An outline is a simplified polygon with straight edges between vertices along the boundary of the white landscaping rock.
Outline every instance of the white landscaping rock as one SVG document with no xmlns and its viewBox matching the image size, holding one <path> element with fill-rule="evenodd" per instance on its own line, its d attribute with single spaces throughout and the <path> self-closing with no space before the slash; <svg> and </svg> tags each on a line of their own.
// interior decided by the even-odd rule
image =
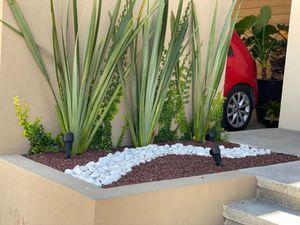
<svg viewBox="0 0 300 225">
<path fill-rule="evenodd" d="M 65 174 L 75 177 L 97 186 L 109 185 L 119 180 L 123 176 L 132 171 L 132 167 L 140 165 L 142 163 L 148 162 L 162 156 L 169 155 L 185 155 L 210 156 L 210 148 L 205 148 L 191 145 L 185 146 L 179 143 L 171 146 L 167 145 L 162 146 L 154 145 L 149 145 L 144 147 L 132 148 L 125 148 L 123 152 L 109 153 L 107 156 L 99 158 L 98 162 L 90 162 L 83 166 L 76 165 L 73 170 L 69 169 L 65 170 Z M 240 147 L 230 148 L 226 148 L 223 146 L 219 146 L 221 152 L 221 156 L 225 158 L 241 158 L 249 156 L 254 156 L 270 154 L 272 152 L 268 149 L 264 149 L 252 148 L 247 145 L 241 145 Z"/>
</svg>

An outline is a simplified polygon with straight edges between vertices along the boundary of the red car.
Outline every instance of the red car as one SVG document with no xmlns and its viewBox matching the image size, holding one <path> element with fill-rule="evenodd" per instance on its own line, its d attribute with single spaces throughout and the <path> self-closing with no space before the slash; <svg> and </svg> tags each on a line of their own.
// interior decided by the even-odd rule
<svg viewBox="0 0 300 225">
<path fill-rule="evenodd" d="M 257 78 L 257 73 L 256 64 L 248 50 L 236 32 L 234 32 L 231 42 L 227 60 L 225 81 L 224 90 L 224 95 L 226 98 L 224 105 L 224 116 L 223 120 L 225 128 L 231 131 L 235 131 L 244 129 L 248 124 L 251 118 L 252 112 L 256 104 L 258 99 Z"/>
</svg>

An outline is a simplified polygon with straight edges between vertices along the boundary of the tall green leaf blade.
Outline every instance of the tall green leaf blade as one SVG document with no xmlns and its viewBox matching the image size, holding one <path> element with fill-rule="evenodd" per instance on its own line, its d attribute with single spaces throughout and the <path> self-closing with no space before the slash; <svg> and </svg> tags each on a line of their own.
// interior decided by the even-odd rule
<svg viewBox="0 0 300 225">
<path fill-rule="evenodd" d="M 208 51 L 207 55 L 209 58 L 206 63 L 206 69 L 205 73 L 210 75 L 210 82 L 208 83 L 202 81 L 202 85 L 200 89 L 196 86 L 198 84 L 193 84 L 193 88 L 192 92 L 193 98 L 192 105 L 193 103 L 193 129 L 194 137 L 196 141 L 204 141 L 209 127 L 209 117 L 212 104 L 214 98 L 215 98 L 225 66 L 228 51 L 230 43 L 234 28 L 234 25 L 237 17 L 237 13 L 231 22 L 232 15 L 234 11 L 237 1 L 235 0 L 230 8 L 221 30 L 216 46 L 212 40 L 214 37 L 214 32 L 216 24 L 215 22 L 212 23 L 210 39 L 209 43 L 211 43 L 210 47 L 208 47 Z M 199 74 L 201 70 L 199 65 L 201 61 L 201 56 L 199 56 L 199 48 L 200 44 L 199 37 L 193 39 L 193 73 L 198 72 Z M 194 31 L 198 26 L 196 25 L 198 24 L 196 14 L 193 14 L 194 20 L 193 18 L 194 23 L 193 27 Z M 199 82 L 200 76 L 196 74 L 193 74 L 193 82 Z M 213 22 L 216 18 L 217 10 L 215 9 L 213 17 Z M 238 8 L 237 12 L 240 10 Z M 198 33 L 197 31 L 194 32 Z"/>
</svg>

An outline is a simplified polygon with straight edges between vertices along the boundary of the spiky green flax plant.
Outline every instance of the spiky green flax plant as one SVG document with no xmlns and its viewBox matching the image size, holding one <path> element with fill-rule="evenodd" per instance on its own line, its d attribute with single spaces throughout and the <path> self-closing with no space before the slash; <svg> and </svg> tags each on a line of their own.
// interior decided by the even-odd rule
<svg viewBox="0 0 300 225">
<path fill-rule="evenodd" d="M 19 30 L 9 26 L 16 32 L 23 37 L 35 61 L 40 69 L 51 89 L 57 106 L 57 111 L 60 128 L 62 133 L 71 132 L 74 134 L 74 142 L 72 151 L 72 155 L 81 154 L 87 149 L 115 98 L 116 98 L 121 88 L 121 83 L 111 95 L 110 100 L 107 104 L 102 104 L 107 96 L 107 94 L 116 71 L 117 64 L 138 33 L 143 27 L 148 18 L 156 9 L 154 6 L 145 17 L 136 25 L 133 19 L 132 15 L 136 0 L 130 0 L 126 1 L 125 9 L 120 16 L 121 0 L 117 0 L 113 11 L 110 15 L 109 30 L 100 37 L 100 25 L 102 6 L 102 0 L 93 0 L 89 23 L 87 30 L 83 48 L 81 48 L 79 39 L 80 27 L 78 19 L 77 4 L 77 0 L 72 0 L 73 7 L 69 7 L 69 1 L 67 1 L 67 15 L 72 14 L 73 23 L 73 27 L 69 29 L 69 16 L 66 16 L 65 21 L 58 21 L 55 10 L 54 0 L 50 0 L 52 24 L 52 34 L 53 62 L 56 74 L 56 79 L 53 79 L 47 70 L 38 46 L 22 12 L 16 0 L 7 0 L 17 23 Z M 68 31 L 73 28 L 74 37 L 69 38 Z"/>
<path fill-rule="evenodd" d="M 168 47 L 165 46 L 167 33 L 169 0 L 158 0 L 158 8 L 155 14 L 148 18 L 143 26 L 143 31 L 141 35 L 136 37 L 130 48 L 129 55 L 131 62 L 129 81 L 130 79 L 130 85 L 128 85 L 128 80 L 121 75 L 122 87 L 124 91 L 124 96 L 127 114 L 127 121 L 134 146 L 143 146 L 152 143 L 158 128 L 159 121 L 165 99 L 167 94 L 168 88 L 172 74 L 182 52 L 186 46 L 189 23 L 191 3 L 184 13 L 183 7 L 183 0 L 179 0 L 178 8 L 175 16 L 172 12 L 170 25 L 171 29 L 171 37 Z M 143 1 L 143 5 L 148 6 L 149 10 L 149 2 Z M 136 20 L 140 21 L 140 17 Z M 164 56 L 164 64 L 162 61 Z"/>
<path fill-rule="evenodd" d="M 192 123 L 193 138 L 197 141 L 204 141 L 209 127 L 209 116 L 214 98 L 215 98 L 222 76 L 225 66 L 230 43 L 239 9 L 237 11 L 232 20 L 232 17 L 238 0 L 234 0 L 231 6 L 218 36 L 216 34 L 217 26 L 218 4 L 218 0 L 216 2 L 211 25 L 205 62 L 202 59 L 201 53 L 202 47 L 201 49 L 202 44 L 201 40 L 199 24 L 195 10 L 194 3 L 192 9 L 192 29 L 194 34 L 192 40 L 192 114 L 193 118 Z"/>
</svg>

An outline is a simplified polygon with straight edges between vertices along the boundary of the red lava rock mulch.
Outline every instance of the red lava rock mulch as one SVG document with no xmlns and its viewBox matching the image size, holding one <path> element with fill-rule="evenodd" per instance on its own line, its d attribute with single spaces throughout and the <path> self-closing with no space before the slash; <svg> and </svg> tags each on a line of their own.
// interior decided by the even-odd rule
<svg viewBox="0 0 300 225">
<path fill-rule="evenodd" d="M 25 157 L 34 161 L 48 166 L 63 172 L 67 169 L 72 169 L 77 165 L 84 165 L 91 161 L 98 161 L 99 158 L 105 156 L 109 153 L 102 151 L 98 151 L 90 150 L 92 151 L 87 151 L 86 153 L 72 157 L 72 159 L 68 160 L 65 159 L 65 154 L 61 152 L 57 153 L 41 153 L 32 155 L 30 154 L 22 155 Z"/>
<path fill-rule="evenodd" d="M 209 174 L 235 170 L 245 168 L 255 167 L 300 160 L 300 158 L 293 156 L 273 153 L 270 155 L 252 157 L 248 157 L 237 159 L 222 158 L 222 162 L 223 166 L 219 167 L 216 166 L 212 157 L 194 156 L 188 156 L 190 155 L 182 156 L 174 155 L 164 156 L 154 160 L 148 163 L 142 164 L 133 168 L 131 172 L 124 176 L 118 181 L 110 185 L 105 186 L 106 188 L 141 183 L 171 179 Z"/>
<path fill-rule="evenodd" d="M 216 166 L 212 157 L 196 156 L 184 155 L 186 156 L 174 155 L 163 156 L 147 163 L 134 167 L 132 171 L 113 184 L 105 186 L 106 188 L 155 181 L 173 179 L 183 177 L 196 176 L 234 170 L 245 168 L 255 167 L 281 163 L 300 160 L 300 157 L 285 154 L 271 153 L 273 154 L 260 156 L 230 159 L 228 158 L 223 158 L 222 161 L 223 166 L 221 168 Z M 74 168 L 77 165 L 84 165 L 91 161 L 98 161 L 99 158 L 108 154 L 107 152 L 91 150 L 82 155 L 73 157 L 71 160 L 66 160 L 64 153 L 44 153 L 33 155 L 23 155 L 30 159 L 61 171 Z M 215 145 L 223 145 L 230 148 L 238 146 L 236 144 L 228 143 L 207 142 L 203 144 L 192 142 L 183 142 L 184 146 L 189 144 L 206 147 L 211 147 Z M 175 143 L 167 143 L 169 144 L 174 144 Z"/>
</svg>

